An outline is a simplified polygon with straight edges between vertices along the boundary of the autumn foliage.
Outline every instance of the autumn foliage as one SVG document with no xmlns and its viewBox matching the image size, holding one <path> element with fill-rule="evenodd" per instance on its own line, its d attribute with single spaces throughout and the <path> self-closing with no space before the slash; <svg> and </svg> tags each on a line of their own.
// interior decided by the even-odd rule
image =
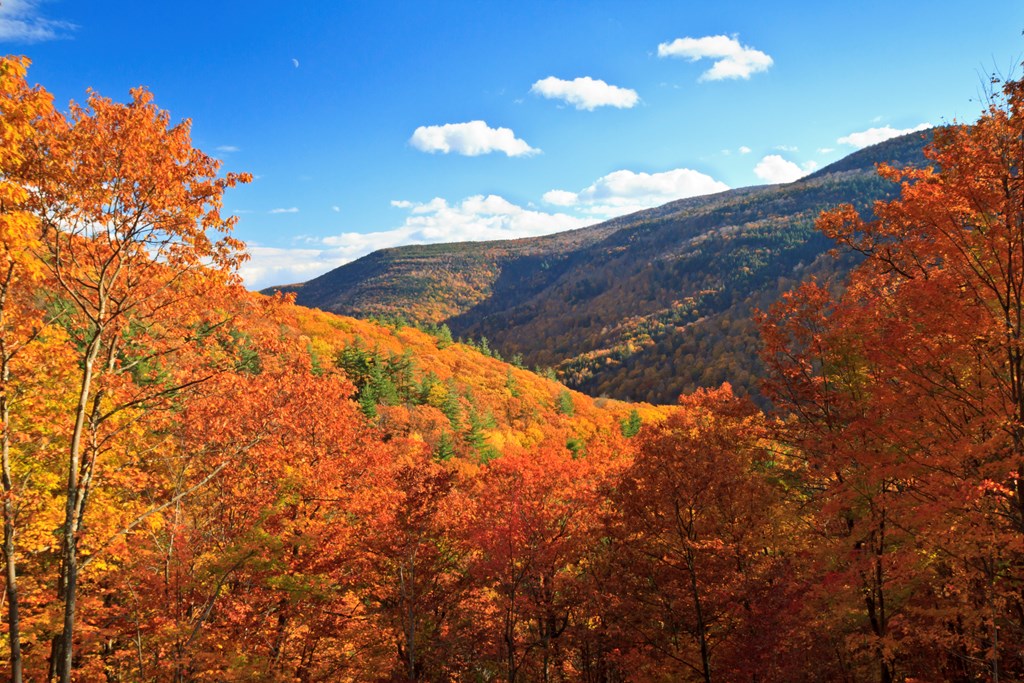
<svg viewBox="0 0 1024 683">
<path fill-rule="evenodd" d="M 594 399 L 453 340 L 446 329 L 387 325 L 334 316 L 244 291 L 235 272 L 245 253 L 220 209 L 224 191 L 248 177 L 221 174 L 216 160 L 191 147 L 187 122 L 176 124 L 140 89 L 123 105 L 95 95 L 62 115 L 44 90 L 27 86 L 25 60 L 0 60 L 0 478 L 3 488 L 3 670 L 12 681 L 806 681 L 1017 680 L 1024 676 L 1024 222 L 1024 85 L 1012 82 L 975 125 L 942 128 L 929 149 L 930 168 L 881 169 L 902 188 L 900 199 L 876 205 L 873 218 L 843 206 L 820 217 L 820 230 L 862 260 L 847 284 L 807 282 L 761 318 L 761 333 L 772 411 L 762 412 L 726 385 L 685 396 L 672 408 Z"/>
</svg>

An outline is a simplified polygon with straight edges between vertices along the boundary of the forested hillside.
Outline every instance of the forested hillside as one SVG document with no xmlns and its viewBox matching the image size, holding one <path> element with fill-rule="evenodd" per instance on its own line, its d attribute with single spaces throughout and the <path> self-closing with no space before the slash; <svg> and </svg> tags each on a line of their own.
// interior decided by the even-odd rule
<svg viewBox="0 0 1024 683">
<path fill-rule="evenodd" d="M 892 197 L 898 188 L 877 176 L 874 165 L 881 161 L 902 165 L 923 163 L 922 149 L 931 134 L 917 132 L 864 149 L 802 180 L 787 185 L 747 188 L 675 202 L 577 231 L 515 241 L 402 247 L 374 253 L 288 291 L 296 291 L 298 303 L 359 317 L 404 316 L 417 321 L 447 324 L 456 336 L 484 339 L 506 357 L 519 356 L 529 365 L 555 368 L 563 382 L 591 395 L 667 403 L 683 392 L 731 381 L 740 395 L 759 395 L 763 369 L 758 359 L 755 309 L 765 310 L 783 293 L 811 274 L 824 278 L 844 274 L 852 261 L 837 262 L 825 256 L 832 243 L 813 228 L 820 211 L 848 201 L 867 213 L 876 200 Z"/>
<path fill-rule="evenodd" d="M 358 678 L 396 666 L 404 629 L 422 629 L 424 642 L 439 637 L 406 609 L 436 609 L 421 600 L 467 600 L 465 618 L 494 609 L 485 586 L 462 586 L 477 533 L 492 532 L 490 523 L 466 517 L 456 533 L 459 510 L 474 505 L 520 504 L 521 489 L 490 490 L 529 475 L 541 491 L 561 467 L 560 487 L 595 486 L 587 472 L 616 466 L 642 425 L 662 421 L 668 409 L 592 399 L 452 340 L 447 328 L 387 327 L 297 307 L 286 300 L 247 293 L 232 272 L 244 254 L 218 210 L 223 191 L 247 177 L 217 174 L 217 162 L 191 147 L 187 123 L 173 127 L 142 89 L 124 106 L 95 95 L 67 118 L 52 109 L 47 92 L 25 86 L 21 61 L 0 63 L 4 157 L 0 356 L 7 624 L 6 658 L 12 678 L 78 680 L 192 680 L 202 678 Z M 396 627 L 396 639 L 378 637 Z"/>
<path fill-rule="evenodd" d="M 783 294 L 758 323 L 771 410 L 765 413 L 726 384 L 684 395 L 671 407 L 593 399 L 493 356 L 488 345 L 455 344 L 446 325 L 383 325 L 299 307 L 287 297 L 245 292 L 236 273 L 244 253 L 220 207 L 224 194 L 248 176 L 221 173 L 218 162 L 192 146 L 188 122 L 175 125 L 141 88 L 123 105 L 92 94 L 85 105 L 58 112 L 46 91 L 26 85 L 26 61 L 7 57 L 0 62 L 0 462 L 3 588 L 0 666 L 11 681 L 585 681 L 876 682 L 1020 680 L 1024 673 L 1024 221 L 1024 83 L 1010 82 L 976 125 L 940 128 L 928 150 L 929 168 L 880 168 L 901 194 L 868 218 L 849 203 L 819 216 L 816 228 L 852 259 L 847 285 L 834 289 L 812 279 Z M 812 178 L 802 191 L 828 193 Z"/>
</svg>

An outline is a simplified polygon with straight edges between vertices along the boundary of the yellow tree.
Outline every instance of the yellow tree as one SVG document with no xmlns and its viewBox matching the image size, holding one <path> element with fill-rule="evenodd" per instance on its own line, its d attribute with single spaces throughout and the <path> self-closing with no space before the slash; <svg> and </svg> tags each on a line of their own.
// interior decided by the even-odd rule
<svg viewBox="0 0 1024 683">
<path fill-rule="evenodd" d="M 207 288 L 225 283 L 242 257 L 240 243 L 227 236 L 235 220 L 220 215 L 223 190 L 249 177 L 230 174 L 218 178 L 219 162 L 192 147 L 189 121 L 172 126 L 169 115 L 155 106 L 149 92 L 136 88 L 128 105 L 90 94 L 87 107 L 72 105 L 67 125 L 55 131 L 37 162 L 41 170 L 33 197 L 42 228 L 39 253 L 55 283 L 55 300 L 68 311 L 65 325 L 78 352 L 79 372 L 68 440 L 58 590 L 63 626 L 51 649 L 51 676 L 67 683 L 71 675 L 80 556 L 79 543 L 99 461 L 126 424 L 204 379 L 193 375 L 184 385 L 158 379 L 159 367 L 185 344 L 197 342 L 185 325 Z"/>
<path fill-rule="evenodd" d="M 18 365 L 45 326 L 45 313 L 32 299 L 32 292 L 43 276 L 42 264 L 33 256 L 39 245 L 39 221 L 27 208 L 32 177 L 27 150 L 35 145 L 42 134 L 42 122 L 54 116 L 50 96 L 41 89 L 28 87 L 25 79 L 28 59 L 4 58 L 0 60 L 0 478 L 3 488 L 3 555 L 6 590 L 9 652 L 12 681 L 22 681 L 20 605 L 16 551 L 16 518 L 17 496 L 12 469 L 12 405 L 26 393 L 27 387 L 18 375 L 25 365 Z"/>
</svg>

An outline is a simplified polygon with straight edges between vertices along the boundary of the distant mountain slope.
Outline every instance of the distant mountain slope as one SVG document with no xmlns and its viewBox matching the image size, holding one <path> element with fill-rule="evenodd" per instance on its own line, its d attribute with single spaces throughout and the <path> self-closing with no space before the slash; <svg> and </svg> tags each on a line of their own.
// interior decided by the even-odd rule
<svg viewBox="0 0 1024 683">
<path fill-rule="evenodd" d="M 541 287 L 550 279 L 552 268 L 558 270 L 566 256 L 615 232 L 619 226 L 616 220 L 600 225 L 541 237 L 499 241 L 417 245 L 379 250 L 303 284 L 268 288 L 265 292 L 279 291 L 297 293 L 297 304 L 357 317 L 402 315 L 416 322 L 441 322 L 468 309 L 491 296 L 494 283 L 503 275 L 515 273 L 523 279 L 522 286 Z"/>
<path fill-rule="evenodd" d="M 803 179 L 790 184 L 744 188 L 678 201 L 586 228 L 544 237 L 509 241 L 402 247 L 379 251 L 292 289 L 299 304 L 360 317 L 400 314 L 417 321 L 446 322 L 457 336 L 486 337 L 505 357 L 520 353 L 528 364 L 554 366 L 567 384 L 590 394 L 665 403 L 673 400 L 682 392 L 731 380 L 739 392 L 756 394 L 760 372 L 752 311 L 764 308 L 809 273 L 827 277 L 847 267 L 825 256 L 831 244 L 813 228 L 820 211 L 848 201 L 866 212 L 876 200 L 893 197 L 897 188 L 877 176 L 874 163 L 923 164 L 922 149 L 931 133 L 914 133 L 861 150 Z"/>
</svg>

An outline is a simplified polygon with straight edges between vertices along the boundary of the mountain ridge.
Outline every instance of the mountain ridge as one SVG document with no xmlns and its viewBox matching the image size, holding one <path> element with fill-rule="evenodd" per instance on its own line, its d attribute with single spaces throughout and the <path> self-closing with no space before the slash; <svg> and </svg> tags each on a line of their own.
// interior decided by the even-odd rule
<svg viewBox="0 0 1024 683">
<path fill-rule="evenodd" d="M 832 244 L 813 227 L 820 211 L 848 201 L 867 214 L 875 201 L 893 198 L 897 186 L 878 177 L 874 166 L 879 162 L 920 165 L 931 130 L 907 134 L 857 151 L 793 183 L 745 187 L 679 200 L 569 232 L 511 240 L 403 246 L 377 251 L 297 286 L 272 288 L 263 291 L 294 291 L 298 304 L 358 317 L 402 317 L 418 323 L 447 324 L 455 335 L 487 339 L 502 355 L 522 357 L 530 365 L 555 367 L 566 384 L 592 395 L 655 402 L 671 402 L 682 392 L 731 380 L 739 393 L 757 397 L 760 372 L 753 315 L 810 273 L 826 279 L 841 277 L 850 264 L 826 257 Z"/>
</svg>

